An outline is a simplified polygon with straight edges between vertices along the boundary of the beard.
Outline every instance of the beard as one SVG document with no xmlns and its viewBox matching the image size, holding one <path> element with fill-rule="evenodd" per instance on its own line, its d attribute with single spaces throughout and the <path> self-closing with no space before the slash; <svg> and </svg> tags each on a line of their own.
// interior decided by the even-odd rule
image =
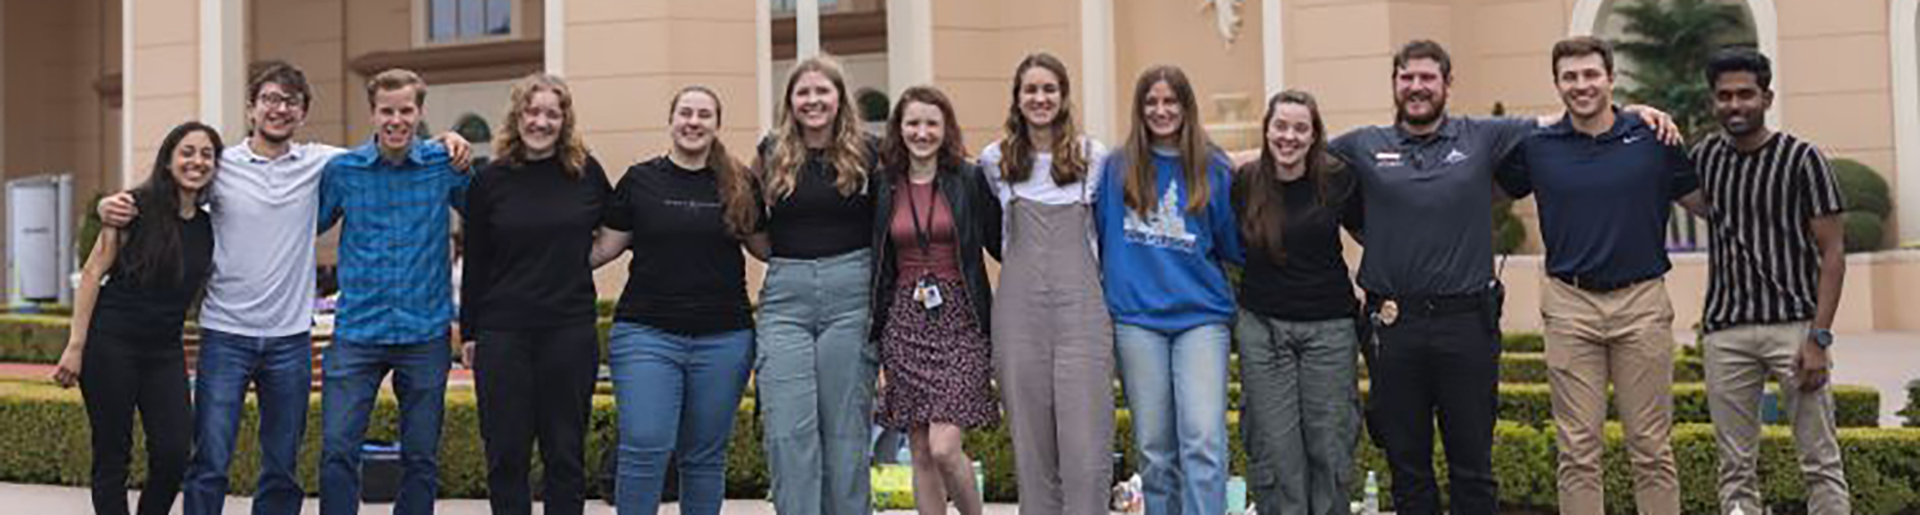
<svg viewBox="0 0 1920 515">
<path fill-rule="evenodd" d="M 1408 112 L 1406 105 L 1411 99 L 1396 99 L 1396 120 L 1413 125 L 1428 125 L 1436 122 L 1446 113 L 1446 100 L 1444 96 L 1435 95 L 1429 97 L 1428 102 L 1432 104 L 1433 108 L 1429 113 L 1421 116 L 1416 116 Z"/>
</svg>

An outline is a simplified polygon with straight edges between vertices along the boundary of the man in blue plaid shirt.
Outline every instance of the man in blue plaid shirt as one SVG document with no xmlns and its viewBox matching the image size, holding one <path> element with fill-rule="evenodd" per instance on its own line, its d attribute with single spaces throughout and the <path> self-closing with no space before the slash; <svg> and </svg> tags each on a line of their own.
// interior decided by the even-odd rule
<svg viewBox="0 0 1920 515">
<path fill-rule="evenodd" d="M 378 74 L 367 85 L 376 133 L 373 140 L 329 161 L 322 177 L 319 231 L 342 223 L 339 251 L 340 300 L 334 340 L 323 356 L 323 443 L 321 473 L 321 510 L 324 515 L 356 515 L 360 499 L 360 447 L 380 384 L 390 370 L 400 405 L 401 450 L 404 473 L 393 514 L 432 514 L 437 485 L 437 456 L 451 350 L 448 341 L 452 319 L 449 240 L 450 208 L 463 209 L 468 176 L 453 169 L 445 147 L 417 141 L 416 132 L 426 96 L 426 83 L 412 71 L 394 69 Z"/>
</svg>

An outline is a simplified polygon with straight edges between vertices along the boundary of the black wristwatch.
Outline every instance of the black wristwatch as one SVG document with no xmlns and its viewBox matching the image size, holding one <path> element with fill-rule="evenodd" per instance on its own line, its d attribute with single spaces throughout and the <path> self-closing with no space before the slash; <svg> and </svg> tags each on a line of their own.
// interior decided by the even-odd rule
<svg viewBox="0 0 1920 515">
<path fill-rule="evenodd" d="M 1830 329 L 1818 328 L 1809 329 L 1808 337 L 1821 349 L 1827 349 L 1833 344 L 1834 336 Z"/>
</svg>

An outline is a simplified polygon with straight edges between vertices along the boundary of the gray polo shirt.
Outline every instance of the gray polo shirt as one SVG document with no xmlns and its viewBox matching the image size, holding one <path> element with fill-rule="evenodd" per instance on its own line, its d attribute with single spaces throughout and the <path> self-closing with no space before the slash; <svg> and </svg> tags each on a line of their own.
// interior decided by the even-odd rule
<svg viewBox="0 0 1920 515">
<path fill-rule="evenodd" d="M 1393 297 L 1471 294 L 1485 290 L 1493 279 L 1491 210 L 1495 173 L 1505 156 L 1538 125 L 1534 119 L 1506 118 L 1486 119 L 1447 117 L 1434 135 L 1412 136 L 1396 126 L 1373 126 L 1356 129 L 1333 140 L 1328 147 L 1357 173 L 1365 214 L 1365 248 L 1358 277 L 1359 286 L 1370 293 Z"/>
<path fill-rule="evenodd" d="M 330 159 L 344 150 L 318 143 L 294 143 L 286 154 L 270 159 L 253 153 L 246 139 L 225 149 L 211 189 L 211 220 L 215 237 L 213 265 L 200 315 L 201 327 L 249 337 L 280 337 L 311 331 L 316 278 L 314 241 L 321 171 Z"/>
</svg>

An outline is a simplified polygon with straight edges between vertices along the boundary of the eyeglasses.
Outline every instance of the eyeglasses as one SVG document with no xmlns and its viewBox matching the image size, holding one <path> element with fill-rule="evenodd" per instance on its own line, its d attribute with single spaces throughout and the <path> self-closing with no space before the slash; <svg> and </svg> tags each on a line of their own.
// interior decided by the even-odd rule
<svg viewBox="0 0 1920 515">
<path fill-rule="evenodd" d="M 260 96 L 257 100 L 257 104 L 267 107 L 282 107 L 292 109 L 300 109 L 304 108 L 305 97 L 301 95 L 289 95 L 273 93 L 269 93 Z"/>
</svg>

